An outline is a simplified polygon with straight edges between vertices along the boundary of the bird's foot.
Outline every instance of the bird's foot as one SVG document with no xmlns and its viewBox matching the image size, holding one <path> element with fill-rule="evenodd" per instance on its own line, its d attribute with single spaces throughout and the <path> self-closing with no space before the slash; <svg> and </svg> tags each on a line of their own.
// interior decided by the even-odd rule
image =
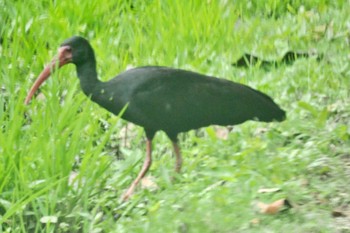
<svg viewBox="0 0 350 233">
<path fill-rule="evenodd" d="M 121 197 L 121 199 L 123 202 L 128 200 L 130 198 L 134 192 L 134 190 L 136 186 L 135 184 L 132 184 L 128 189 Z"/>
<path fill-rule="evenodd" d="M 175 168 L 176 169 L 174 169 L 177 174 L 180 174 L 181 172 L 182 165 L 182 161 L 181 156 L 179 160 L 179 158 L 176 159 Z"/>
</svg>

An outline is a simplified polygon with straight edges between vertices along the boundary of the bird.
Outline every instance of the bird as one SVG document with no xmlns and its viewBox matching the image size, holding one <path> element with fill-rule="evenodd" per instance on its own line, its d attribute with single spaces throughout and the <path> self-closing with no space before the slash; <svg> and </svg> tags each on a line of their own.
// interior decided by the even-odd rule
<svg viewBox="0 0 350 233">
<path fill-rule="evenodd" d="M 121 117 L 125 120 L 143 127 L 146 137 L 146 157 L 140 171 L 129 187 L 121 196 L 123 202 L 130 198 L 141 179 L 145 176 L 152 163 L 152 141 L 157 131 L 164 131 L 172 143 L 175 156 L 175 171 L 180 173 L 182 165 L 182 157 L 178 141 L 178 134 L 190 130 L 213 125 L 219 125 L 223 126 L 240 124 L 249 120 L 267 122 L 286 120 L 286 112 L 278 106 L 270 96 L 243 84 L 186 70 L 161 66 L 145 66 L 133 68 L 123 72 L 108 81 L 99 81 L 96 68 L 97 64 L 93 48 L 86 38 L 79 36 L 73 36 L 62 43 L 58 49 L 58 53 L 39 75 L 26 96 L 25 104 L 28 104 L 37 90 L 52 72 L 65 65 L 71 63 L 75 65 L 81 88 L 85 95 L 91 100 L 113 114 L 117 115 L 126 107 Z"/>
</svg>

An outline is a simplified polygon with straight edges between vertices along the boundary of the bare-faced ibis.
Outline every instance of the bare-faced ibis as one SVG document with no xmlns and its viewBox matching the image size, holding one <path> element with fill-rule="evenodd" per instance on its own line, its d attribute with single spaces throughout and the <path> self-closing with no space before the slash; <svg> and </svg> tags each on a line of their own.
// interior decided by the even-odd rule
<svg viewBox="0 0 350 233">
<path fill-rule="evenodd" d="M 81 37 L 75 36 L 63 42 L 58 51 L 58 56 L 43 70 L 27 95 L 25 102 L 27 104 L 41 84 L 45 81 L 56 67 L 61 67 L 69 63 L 75 64 L 81 87 L 84 93 L 93 101 L 112 113 L 117 114 L 127 105 L 126 109 L 121 118 L 143 127 L 147 136 L 146 149 L 146 158 L 142 168 L 137 177 L 123 196 L 124 200 L 128 199 L 141 179 L 145 176 L 152 162 L 152 140 L 156 132 L 161 130 L 165 132 L 172 142 L 176 158 L 175 168 L 176 172 L 181 172 L 182 158 L 177 137 L 179 133 L 211 125 L 234 125 L 242 123 L 248 120 L 254 120 L 267 122 L 284 120 L 286 114 L 269 96 L 259 91 L 238 83 L 185 70 L 156 66 L 148 66 L 131 69 L 120 74 L 106 82 L 98 80 L 95 57 L 93 49 L 87 40 Z"/>
</svg>

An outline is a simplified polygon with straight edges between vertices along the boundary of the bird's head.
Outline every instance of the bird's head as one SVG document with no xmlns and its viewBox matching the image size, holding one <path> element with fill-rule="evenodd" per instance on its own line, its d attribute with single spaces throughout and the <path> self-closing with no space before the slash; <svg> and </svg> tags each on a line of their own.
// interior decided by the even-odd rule
<svg viewBox="0 0 350 233">
<path fill-rule="evenodd" d="M 59 66 L 62 66 L 68 63 L 74 63 L 75 65 L 79 65 L 85 63 L 91 59 L 93 58 L 94 60 L 94 53 L 92 48 L 90 44 L 85 38 L 78 36 L 73 36 L 62 43 L 58 51 Z"/>
<path fill-rule="evenodd" d="M 61 67 L 67 64 L 72 63 L 78 66 L 87 62 L 92 59 L 94 60 L 94 53 L 92 48 L 88 41 L 84 38 L 79 36 L 73 36 L 62 43 L 58 50 L 58 53 L 56 57 L 52 59 L 52 60 L 41 73 L 33 85 L 28 94 L 25 100 L 25 104 L 28 104 L 30 100 L 36 91 L 45 80 L 49 77 L 52 72 Z"/>
</svg>

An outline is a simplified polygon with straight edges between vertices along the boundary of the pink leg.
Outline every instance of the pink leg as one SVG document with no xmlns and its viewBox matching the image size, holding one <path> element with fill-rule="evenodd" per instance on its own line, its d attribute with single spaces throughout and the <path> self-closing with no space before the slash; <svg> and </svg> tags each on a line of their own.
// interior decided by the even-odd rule
<svg viewBox="0 0 350 233">
<path fill-rule="evenodd" d="M 137 177 L 132 183 L 128 189 L 122 196 L 122 200 L 124 201 L 128 200 L 133 193 L 136 187 L 140 181 L 145 175 L 149 169 L 150 165 L 151 167 L 152 159 L 152 140 L 147 139 L 146 146 L 146 158 L 144 162 L 143 166 Z"/>
<path fill-rule="evenodd" d="M 180 149 L 177 143 L 177 142 L 172 141 L 173 145 L 173 146 L 176 158 L 175 169 L 176 172 L 179 173 L 180 173 L 182 165 L 182 158 Z"/>
</svg>

